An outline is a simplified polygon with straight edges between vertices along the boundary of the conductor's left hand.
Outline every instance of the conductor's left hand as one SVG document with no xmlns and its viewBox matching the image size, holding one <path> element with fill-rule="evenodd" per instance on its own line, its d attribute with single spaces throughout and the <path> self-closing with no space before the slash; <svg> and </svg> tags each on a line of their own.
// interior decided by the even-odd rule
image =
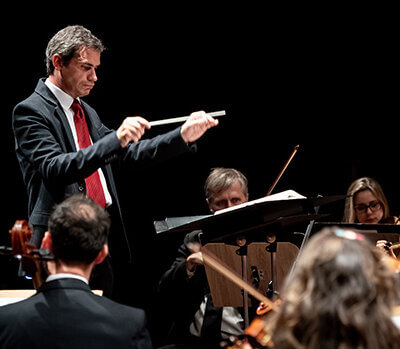
<svg viewBox="0 0 400 349">
<path fill-rule="evenodd" d="M 182 125 L 181 132 L 182 139 L 186 142 L 193 142 L 200 138 L 209 128 L 213 127 L 218 125 L 218 121 L 207 114 L 203 111 L 199 111 L 197 112 L 193 112 L 190 116 L 188 120 Z"/>
</svg>

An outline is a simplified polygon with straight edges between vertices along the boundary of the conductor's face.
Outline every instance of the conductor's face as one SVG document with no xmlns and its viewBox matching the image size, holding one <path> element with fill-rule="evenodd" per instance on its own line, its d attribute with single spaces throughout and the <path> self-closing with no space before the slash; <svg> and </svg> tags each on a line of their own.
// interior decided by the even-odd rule
<svg viewBox="0 0 400 349">
<path fill-rule="evenodd" d="M 248 201 L 248 194 L 244 193 L 240 182 L 236 181 L 226 190 L 218 193 L 211 196 L 207 201 L 210 211 L 213 213 L 219 210 L 227 208 L 244 203 Z"/>
<path fill-rule="evenodd" d="M 88 95 L 94 86 L 97 79 L 96 70 L 100 64 L 100 52 L 92 49 L 83 47 L 68 63 L 61 63 L 60 67 L 61 87 L 63 90 L 74 98 L 81 97 Z"/>
</svg>

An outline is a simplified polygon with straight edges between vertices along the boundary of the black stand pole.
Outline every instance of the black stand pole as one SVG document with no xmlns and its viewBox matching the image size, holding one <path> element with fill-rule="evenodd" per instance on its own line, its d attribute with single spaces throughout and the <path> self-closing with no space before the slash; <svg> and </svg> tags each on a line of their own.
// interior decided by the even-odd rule
<svg viewBox="0 0 400 349">
<path fill-rule="evenodd" d="M 241 256 L 242 281 L 243 279 L 246 283 L 248 281 L 247 268 L 247 240 L 243 237 L 237 237 L 236 242 L 240 249 L 236 250 L 236 253 Z M 245 327 L 246 329 L 249 325 L 249 319 L 248 292 L 242 289 L 243 301 L 244 317 Z"/>
<path fill-rule="evenodd" d="M 266 247 L 266 251 L 271 254 L 270 255 L 271 280 L 270 281 L 268 287 L 266 296 L 270 299 L 274 299 L 273 298 L 276 292 L 275 290 L 276 284 L 276 269 L 275 265 L 276 261 L 276 255 L 277 247 L 276 236 L 273 234 L 268 234 L 267 237 L 267 243 L 269 243 L 270 244 Z"/>
</svg>

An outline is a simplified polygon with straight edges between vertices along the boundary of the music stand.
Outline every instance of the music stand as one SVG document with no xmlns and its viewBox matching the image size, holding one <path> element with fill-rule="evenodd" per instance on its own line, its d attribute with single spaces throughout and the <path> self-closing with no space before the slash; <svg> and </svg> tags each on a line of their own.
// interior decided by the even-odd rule
<svg viewBox="0 0 400 349">
<path fill-rule="evenodd" d="M 213 215 L 204 215 L 197 219 L 196 216 L 167 218 L 163 220 L 154 222 L 154 226 L 158 237 L 163 238 L 167 238 L 176 234 L 187 233 L 194 230 L 202 230 L 207 241 L 224 241 L 228 238 L 235 237 L 244 233 L 248 234 L 259 230 L 266 227 L 290 225 L 301 222 L 307 222 L 313 219 L 322 217 L 322 215 L 315 215 L 314 207 L 330 203 L 345 198 L 345 196 L 334 196 L 311 198 L 293 198 L 278 200 L 271 200 L 274 194 L 269 197 L 250 201 L 248 203 L 236 206 Z M 171 222 L 178 222 L 183 224 L 171 224 Z"/>
<path fill-rule="evenodd" d="M 215 255 L 245 280 L 254 285 L 252 277 L 259 282 L 257 288 L 266 294 L 272 280 L 271 298 L 276 292 L 277 287 L 281 287 L 286 276 L 295 260 L 299 250 L 299 237 L 293 234 L 293 228 L 324 216 L 315 213 L 315 207 L 343 199 L 345 195 L 337 196 L 310 198 L 295 196 L 290 198 L 274 200 L 269 197 L 251 201 L 245 204 L 233 207 L 216 214 L 195 219 L 175 227 L 157 230 L 157 235 L 164 237 L 179 233 L 187 233 L 194 230 L 202 230 L 201 240 L 203 248 L 207 249 Z M 248 298 L 246 294 L 242 294 L 242 290 L 234 284 L 206 266 L 206 273 L 213 301 L 215 306 L 223 306 L 244 307 L 248 315 Z M 246 241 L 244 246 L 239 246 L 237 241 L 244 236 Z M 267 234 L 274 236 L 274 241 L 267 241 Z M 165 225 L 155 221 L 155 227 L 165 227 Z M 281 269 L 276 268 L 278 264 L 283 265 Z M 286 258 L 288 263 L 283 262 Z"/>
<path fill-rule="evenodd" d="M 348 229 L 360 234 L 364 235 L 366 239 L 375 245 L 377 240 L 386 240 L 393 243 L 398 243 L 400 240 L 400 225 L 386 224 L 368 224 L 354 223 L 332 222 L 316 222 L 313 230 L 311 235 L 317 233 L 325 227 L 336 227 L 342 229 Z"/>
<path fill-rule="evenodd" d="M 288 242 L 277 242 L 274 265 L 271 265 L 271 259 L 266 250 L 269 244 L 260 242 L 253 242 L 247 246 L 247 279 L 244 279 L 261 293 L 266 295 L 268 291 L 270 281 L 274 278 L 277 290 L 281 290 L 286 276 L 290 270 L 293 263 L 297 256 L 299 249 L 295 244 Z M 218 307 L 222 306 L 243 307 L 243 296 L 240 288 L 210 268 L 205 266 L 207 277 L 212 295 L 214 305 Z M 209 243 L 202 247 L 216 256 L 239 275 L 243 275 L 241 257 L 237 252 L 238 246 L 229 245 L 222 243 Z M 255 306 L 250 298 L 249 306 Z M 229 290 L 228 293 L 223 290 Z M 271 274 L 275 273 L 275 277 Z"/>
</svg>

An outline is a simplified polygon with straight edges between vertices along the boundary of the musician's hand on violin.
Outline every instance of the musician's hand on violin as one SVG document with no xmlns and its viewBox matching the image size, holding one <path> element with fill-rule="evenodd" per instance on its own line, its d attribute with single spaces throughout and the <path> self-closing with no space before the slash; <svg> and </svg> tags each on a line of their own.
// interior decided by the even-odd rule
<svg viewBox="0 0 400 349">
<path fill-rule="evenodd" d="M 138 116 L 134 117 L 129 117 L 125 118 L 121 125 L 117 130 L 117 137 L 120 142 L 122 147 L 126 147 L 130 141 L 136 142 L 140 140 L 144 133 L 146 129 L 150 129 L 150 125 L 148 121 L 141 117 Z"/>
<path fill-rule="evenodd" d="M 379 250 L 388 255 L 391 257 L 396 258 L 396 257 L 392 249 L 391 250 L 392 243 L 387 241 L 388 240 L 379 240 L 376 242 L 376 246 Z"/>
<path fill-rule="evenodd" d="M 195 141 L 198 139 L 210 128 L 218 125 L 218 120 L 213 118 L 209 115 L 202 111 L 194 112 L 190 115 L 188 120 L 182 125 L 181 130 L 181 135 L 183 139 L 186 143 Z"/>
<path fill-rule="evenodd" d="M 387 240 L 378 240 L 376 243 L 376 247 L 382 252 L 384 253 L 388 253 L 390 246 Z"/>
</svg>

